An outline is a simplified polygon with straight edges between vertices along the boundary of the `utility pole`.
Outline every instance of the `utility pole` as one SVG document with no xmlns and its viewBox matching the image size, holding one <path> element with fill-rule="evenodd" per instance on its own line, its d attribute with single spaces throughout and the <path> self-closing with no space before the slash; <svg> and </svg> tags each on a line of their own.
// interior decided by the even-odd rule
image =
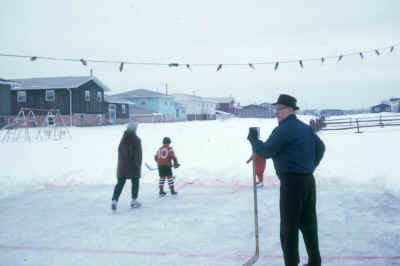
<svg viewBox="0 0 400 266">
<path fill-rule="evenodd" d="M 70 88 L 66 89 L 69 91 L 70 99 L 70 127 L 72 127 L 72 89 Z"/>
</svg>

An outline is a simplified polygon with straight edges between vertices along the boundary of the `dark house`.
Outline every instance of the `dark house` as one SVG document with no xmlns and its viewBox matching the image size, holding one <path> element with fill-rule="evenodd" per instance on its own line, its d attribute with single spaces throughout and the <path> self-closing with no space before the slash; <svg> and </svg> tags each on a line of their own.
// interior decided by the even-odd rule
<svg viewBox="0 0 400 266">
<path fill-rule="evenodd" d="M 131 120 L 130 117 L 131 110 L 133 106 L 130 102 L 119 99 L 114 99 L 110 97 L 106 96 L 105 95 L 104 108 L 104 119 L 106 122 L 106 124 L 116 124 L 127 123 Z"/>
<path fill-rule="evenodd" d="M 371 112 L 374 113 L 387 112 L 391 112 L 391 106 L 388 104 L 379 104 L 371 107 Z"/>
<path fill-rule="evenodd" d="M 9 97 L 10 101 L 9 112 L 9 118 L 15 118 L 22 108 L 26 108 L 35 109 L 38 115 L 42 115 L 43 110 L 58 110 L 63 119 L 67 125 L 84 126 L 97 125 L 106 123 L 104 97 L 104 92 L 110 89 L 106 86 L 94 76 L 84 76 L 82 77 L 59 77 L 41 78 L 19 79 L 13 80 L 10 89 Z"/>
<path fill-rule="evenodd" d="M 10 95 L 11 91 L 11 87 L 14 82 L 10 80 L 2 79 L 0 79 L 0 129 L 4 127 L 8 122 L 9 117 L 11 113 L 11 99 Z"/>
<path fill-rule="evenodd" d="M 239 117 L 246 118 L 270 118 L 274 117 L 273 111 L 269 108 L 264 107 L 259 105 L 250 105 L 246 106 L 243 106 L 241 110 L 239 112 Z"/>
</svg>

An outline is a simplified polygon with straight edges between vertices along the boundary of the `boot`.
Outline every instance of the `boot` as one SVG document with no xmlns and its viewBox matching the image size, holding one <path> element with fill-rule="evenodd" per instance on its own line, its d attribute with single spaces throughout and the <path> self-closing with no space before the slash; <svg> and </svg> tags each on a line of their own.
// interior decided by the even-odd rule
<svg viewBox="0 0 400 266">
<path fill-rule="evenodd" d="M 166 194 L 164 191 L 163 186 L 160 186 L 159 195 L 161 197 L 165 196 Z"/>
<path fill-rule="evenodd" d="M 174 190 L 174 186 L 172 184 L 170 187 L 171 195 L 177 195 L 178 193 Z"/>
<path fill-rule="evenodd" d="M 117 201 L 116 200 L 112 200 L 111 209 L 114 211 L 118 210 L 117 209 Z"/>
<path fill-rule="evenodd" d="M 132 199 L 131 204 L 130 203 L 131 208 L 139 208 L 141 205 L 141 203 L 135 199 Z"/>
</svg>

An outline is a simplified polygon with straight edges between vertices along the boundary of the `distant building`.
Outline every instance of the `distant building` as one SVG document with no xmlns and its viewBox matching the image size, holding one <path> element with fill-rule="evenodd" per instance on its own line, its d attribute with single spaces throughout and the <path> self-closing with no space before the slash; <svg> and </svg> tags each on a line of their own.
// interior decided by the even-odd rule
<svg viewBox="0 0 400 266">
<path fill-rule="evenodd" d="M 185 108 L 186 112 L 186 117 L 188 121 L 195 120 L 216 120 L 216 102 L 208 98 L 187 94 L 172 94 L 176 102 Z"/>
<path fill-rule="evenodd" d="M 104 119 L 109 122 L 106 124 L 117 124 L 128 123 L 130 120 L 131 122 L 130 113 L 133 108 L 133 105 L 126 101 L 116 99 L 112 99 L 107 96 L 105 96 L 104 104 L 105 106 Z"/>
<path fill-rule="evenodd" d="M 170 121 L 185 120 L 186 114 L 184 109 L 181 105 L 177 105 L 174 99 L 171 95 L 167 95 L 157 92 L 145 89 L 137 89 L 126 92 L 112 95 L 110 95 L 110 98 L 113 99 L 125 100 L 136 106 L 134 107 L 146 110 L 157 116 L 161 115 L 163 121 Z"/>
<path fill-rule="evenodd" d="M 297 113 L 305 115 L 315 116 L 319 116 L 320 112 L 319 110 L 315 109 L 304 109 L 306 110 L 301 110 L 297 111 Z"/>
<path fill-rule="evenodd" d="M 229 113 L 236 115 L 238 115 L 240 108 L 240 104 L 235 102 L 234 98 L 232 97 L 208 97 L 208 98 L 216 103 L 216 110 L 219 110 L 224 112 Z"/>
<path fill-rule="evenodd" d="M 269 117 L 275 117 L 275 106 L 271 103 L 261 103 L 260 106 L 267 108 L 269 112 Z"/>
<path fill-rule="evenodd" d="M 371 107 L 371 112 L 374 113 L 387 112 L 391 112 L 391 105 L 382 103 Z"/>
<path fill-rule="evenodd" d="M 1 101 L 0 114 L 3 118 L 7 117 L 8 122 L 14 119 L 18 114 L 22 108 L 36 109 L 34 112 L 41 112 L 37 110 L 59 110 L 60 113 L 67 125 L 96 125 L 104 122 L 104 91 L 109 91 L 110 89 L 98 79 L 93 76 L 71 76 L 67 77 L 55 77 L 35 78 L 8 80 L 0 79 L 0 96 Z"/>
<path fill-rule="evenodd" d="M 11 87 L 15 82 L 8 80 L 4 79 L 0 79 L 0 129 L 4 127 L 9 121 L 11 113 Z"/>
<path fill-rule="evenodd" d="M 400 98 L 392 98 L 388 101 L 390 101 L 391 111 L 394 112 L 400 112 Z"/>
<path fill-rule="evenodd" d="M 252 104 L 252 105 L 243 106 L 239 112 L 239 117 L 244 118 L 271 118 L 275 117 L 273 113 L 270 108 L 267 108 L 260 105 L 256 105 Z"/>
<path fill-rule="evenodd" d="M 340 109 L 323 109 L 321 110 L 320 111 L 320 116 L 326 117 L 333 116 L 340 116 L 345 114 L 345 111 Z"/>
</svg>

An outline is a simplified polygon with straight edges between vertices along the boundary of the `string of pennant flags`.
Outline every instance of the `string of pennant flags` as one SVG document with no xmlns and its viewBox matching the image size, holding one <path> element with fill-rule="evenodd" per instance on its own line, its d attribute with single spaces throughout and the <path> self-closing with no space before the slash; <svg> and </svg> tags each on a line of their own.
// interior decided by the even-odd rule
<svg viewBox="0 0 400 266">
<path fill-rule="evenodd" d="M 119 61 L 111 60 L 102 60 L 79 58 L 81 59 L 53 57 L 37 56 L 32 56 L 12 54 L 6 54 L 0 53 L 0 56 L 4 57 L 27 58 L 31 61 L 42 60 L 62 61 L 79 62 L 84 66 L 86 66 L 90 63 L 97 63 L 118 64 L 120 73 L 124 70 L 124 65 L 138 65 L 161 66 L 167 66 L 171 68 L 184 67 L 192 72 L 192 67 L 217 66 L 216 72 L 219 72 L 223 66 L 248 66 L 250 69 L 255 70 L 257 65 L 273 65 L 273 68 L 276 72 L 281 64 L 299 63 L 300 68 L 304 68 L 304 62 L 319 61 L 323 64 L 329 59 L 334 59 L 338 62 L 342 61 L 344 57 L 355 56 L 359 56 L 362 60 L 366 54 L 374 53 L 376 56 L 380 56 L 385 51 L 393 52 L 395 48 L 400 45 L 399 43 L 394 45 L 374 49 L 361 51 L 337 55 L 335 56 L 327 56 L 311 58 L 287 60 L 281 60 L 261 62 L 245 63 L 231 63 L 225 64 L 205 63 L 189 64 L 187 63 L 183 64 L 174 62 L 172 63 L 146 62 Z"/>
</svg>

